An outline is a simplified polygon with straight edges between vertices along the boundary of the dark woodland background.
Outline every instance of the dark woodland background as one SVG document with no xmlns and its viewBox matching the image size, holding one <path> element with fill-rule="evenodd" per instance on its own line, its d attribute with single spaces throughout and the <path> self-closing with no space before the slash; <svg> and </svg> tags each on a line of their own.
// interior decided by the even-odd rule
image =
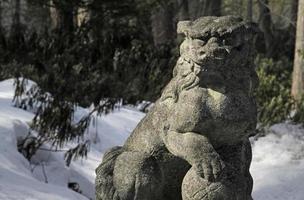
<svg viewBox="0 0 304 200">
<path fill-rule="evenodd" d="M 71 123 L 76 106 L 93 107 L 92 112 L 106 113 L 111 111 L 114 107 L 126 104 L 135 104 L 144 100 L 153 102 L 159 97 L 162 89 L 170 79 L 172 70 L 179 55 L 178 46 L 182 38 L 176 34 L 176 23 L 181 20 L 192 20 L 202 16 L 239 15 L 245 20 L 257 23 L 261 31 L 255 38 L 257 53 L 256 64 L 260 82 L 256 95 L 259 108 L 259 133 L 263 133 L 262 128 L 286 120 L 300 123 L 304 122 L 304 107 L 301 100 L 304 89 L 292 90 L 292 84 L 304 85 L 302 78 L 292 78 L 293 68 L 304 64 L 303 58 L 294 59 L 295 55 L 301 57 L 304 49 L 296 49 L 296 30 L 303 30 L 304 22 L 296 22 L 303 13 L 297 11 L 302 0 L 123 0 L 0 0 L 0 80 L 15 77 L 16 91 L 14 102 L 16 106 L 26 109 L 30 109 L 37 114 L 31 125 L 33 131 L 39 133 L 35 137 L 29 132 L 30 146 L 19 145 L 23 148 L 27 148 L 25 156 L 29 159 L 43 143 L 50 142 L 55 146 L 62 146 L 66 141 L 79 140 L 79 145 L 66 153 L 66 160 L 68 165 L 73 157 L 85 156 L 87 152 L 88 142 L 81 139 L 91 119 L 91 114 L 75 124 Z M 26 93 L 26 79 L 33 80 L 40 87 L 33 87 Z"/>
</svg>

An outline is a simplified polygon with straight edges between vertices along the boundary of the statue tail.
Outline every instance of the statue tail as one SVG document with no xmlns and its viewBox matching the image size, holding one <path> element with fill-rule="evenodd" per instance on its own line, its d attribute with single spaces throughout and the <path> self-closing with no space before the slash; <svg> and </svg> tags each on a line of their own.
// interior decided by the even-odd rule
<svg viewBox="0 0 304 200">
<path fill-rule="evenodd" d="M 99 165 L 95 172 L 96 172 L 96 180 L 95 185 L 96 193 L 96 200 L 110 200 L 108 199 L 115 200 L 120 200 L 120 199 L 117 194 L 113 184 L 113 174 L 116 158 L 123 152 L 122 147 L 114 147 L 105 153 L 103 159 L 102 163 Z"/>
</svg>

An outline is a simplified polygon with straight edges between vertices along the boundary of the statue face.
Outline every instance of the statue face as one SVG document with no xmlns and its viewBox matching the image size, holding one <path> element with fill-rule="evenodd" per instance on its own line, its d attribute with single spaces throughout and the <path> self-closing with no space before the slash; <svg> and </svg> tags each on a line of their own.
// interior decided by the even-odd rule
<svg viewBox="0 0 304 200">
<path fill-rule="evenodd" d="M 241 18 L 230 16 L 226 16 L 224 17 L 203 17 L 193 21 L 182 21 L 178 23 L 177 33 L 185 35 L 185 40 L 182 44 L 180 50 L 181 56 L 191 59 L 194 62 L 206 69 L 210 71 L 213 66 L 220 67 L 227 67 L 232 68 L 244 65 L 248 61 L 248 57 L 251 52 L 252 39 L 255 31 L 254 25 L 243 22 Z"/>
<path fill-rule="evenodd" d="M 182 57 L 188 58 L 207 70 L 212 70 L 212 66 L 220 67 L 224 67 L 228 65 L 233 67 L 236 65 L 243 65 L 248 59 L 248 44 L 245 42 L 243 37 L 237 35 L 228 35 L 219 37 L 213 36 L 209 38 L 193 38 L 187 37 L 181 45 L 180 48 L 180 53 Z"/>
<path fill-rule="evenodd" d="M 200 82 L 202 87 L 211 88 L 220 92 L 224 92 L 227 87 L 233 89 L 239 88 L 250 93 L 251 93 L 255 86 L 251 79 L 243 73 L 250 70 L 243 70 L 248 66 L 250 69 L 252 63 L 250 44 L 246 35 L 247 34 L 230 33 L 221 36 L 215 34 L 215 35 L 209 37 L 201 38 L 186 37 L 180 48 L 181 57 L 185 58 L 192 61 L 199 66 L 200 70 L 199 76 L 201 81 Z"/>
</svg>

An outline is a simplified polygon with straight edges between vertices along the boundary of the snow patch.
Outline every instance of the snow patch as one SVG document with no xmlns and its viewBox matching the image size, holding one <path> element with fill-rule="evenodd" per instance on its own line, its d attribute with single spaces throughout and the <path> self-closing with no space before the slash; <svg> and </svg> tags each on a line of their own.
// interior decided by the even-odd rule
<svg viewBox="0 0 304 200">
<path fill-rule="evenodd" d="M 253 142 L 253 158 L 251 167 L 251 171 L 254 181 L 253 198 L 256 200 L 304 200 L 304 192 L 303 188 L 304 182 L 304 130 L 302 126 L 285 123 L 280 124 L 277 124 L 271 127 L 267 136 L 260 138 L 257 141 Z"/>
</svg>

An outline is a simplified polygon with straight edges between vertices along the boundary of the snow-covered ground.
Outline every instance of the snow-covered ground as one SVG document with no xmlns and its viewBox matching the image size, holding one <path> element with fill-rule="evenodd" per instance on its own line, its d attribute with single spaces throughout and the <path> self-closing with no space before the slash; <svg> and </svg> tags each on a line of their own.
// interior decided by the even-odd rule
<svg viewBox="0 0 304 200">
<path fill-rule="evenodd" d="M 254 183 L 253 196 L 255 200 L 304 200 L 304 129 L 300 125 L 282 124 L 276 124 L 270 128 L 271 133 L 264 137 L 259 139 L 253 143 L 253 159 L 251 167 L 251 172 L 254 179 Z"/>
<path fill-rule="evenodd" d="M 30 164 L 17 150 L 17 140 L 24 137 L 28 132 L 28 125 L 33 117 L 33 113 L 12 107 L 13 87 L 13 79 L 0 82 L 0 200 L 83 200 L 94 199 L 94 189 L 95 169 L 101 161 L 104 151 L 112 146 L 122 144 L 136 125 L 144 115 L 144 114 L 132 108 L 125 107 L 115 111 L 107 116 L 96 117 L 94 125 L 90 126 L 86 138 L 90 138 L 93 141 L 87 159 L 79 160 L 72 163 L 70 167 L 66 167 L 63 160 L 63 152 L 54 152 L 42 150 L 37 153 Z M 258 140 L 253 142 L 253 159 L 251 171 L 254 179 L 254 187 L 253 196 L 255 200 L 304 200 L 304 129 L 297 125 L 285 124 L 278 124 L 270 128 L 272 133 Z M 68 182 L 77 182 L 80 186 L 81 194 L 75 192 L 67 188 Z M 75 115 L 77 119 L 90 111 L 88 109 L 79 108 Z"/>
</svg>

